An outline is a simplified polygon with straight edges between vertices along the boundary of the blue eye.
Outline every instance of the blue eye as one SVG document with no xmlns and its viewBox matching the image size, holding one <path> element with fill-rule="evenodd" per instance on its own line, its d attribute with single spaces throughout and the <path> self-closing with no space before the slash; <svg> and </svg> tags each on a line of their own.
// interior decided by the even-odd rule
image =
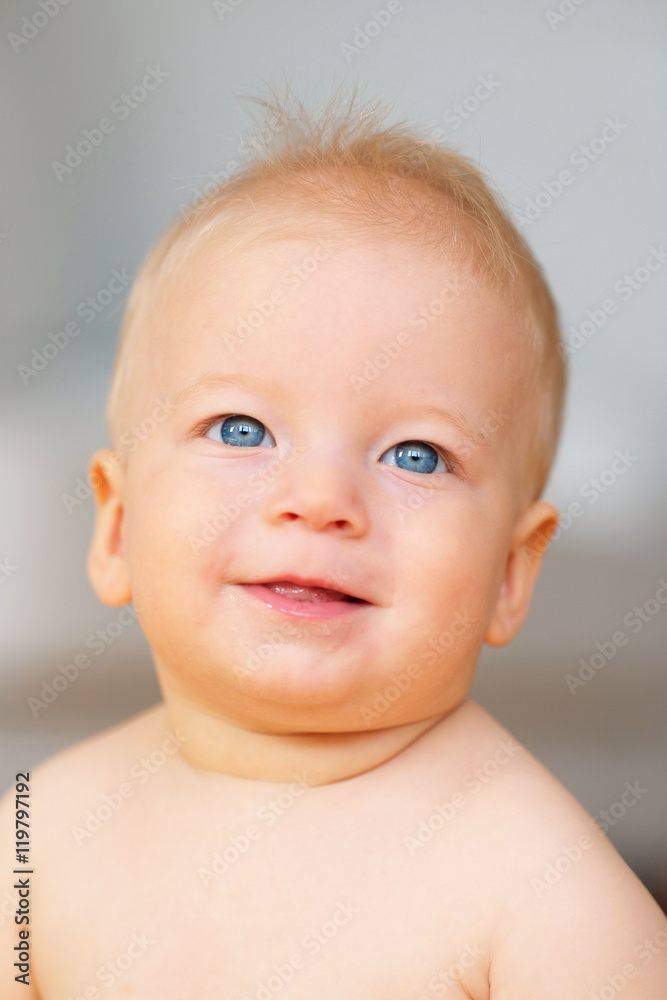
<svg viewBox="0 0 667 1000">
<path fill-rule="evenodd" d="M 267 434 L 271 440 L 275 444 L 272 437 L 262 422 L 253 417 L 235 414 L 218 421 L 208 429 L 205 436 L 228 445 L 244 447 L 253 447 L 261 445 Z"/>
<path fill-rule="evenodd" d="M 442 457 L 433 446 L 421 441 L 406 441 L 395 445 L 381 456 L 380 462 L 395 451 L 395 458 L 383 463 L 397 466 L 403 470 L 426 474 L 437 472 L 446 472 L 450 471 L 447 467 Z"/>
</svg>

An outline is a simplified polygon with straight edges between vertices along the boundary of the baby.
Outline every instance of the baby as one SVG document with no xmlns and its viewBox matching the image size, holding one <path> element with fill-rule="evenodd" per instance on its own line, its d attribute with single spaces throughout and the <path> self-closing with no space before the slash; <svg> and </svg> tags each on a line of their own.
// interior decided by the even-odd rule
<svg viewBox="0 0 667 1000">
<path fill-rule="evenodd" d="M 663 1000 L 667 993 L 667 919 L 591 818 L 559 783 L 487 712 L 467 698 L 482 645 L 508 644 L 526 617 L 545 545 L 558 514 L 541 496 L 558 441 L 565 379 L 555 306 L 528 247 L 471 162 L 375 115 L 351 112 L 341 120 L 280 120 L 277 137 L 254 161 L 173 225 L 148 258 L 129 301 L 108 410 L 113 447 L 93 456 L 98 511 L 88 568 L 95 591 L 107 606 L 132 604 L 151 647 L 165 702 L 57 756 L 31 776 L 30 904 L 21 904 L 21 864 L 1 888 L 17 898 L 17 918 L 2 925 L 2 998 L 187 1000 L 427 1000 L 444 996 L 457 1000 Z M 3 859 L 14 855 L 14 789 L 2 815 Z"/>
</svg>

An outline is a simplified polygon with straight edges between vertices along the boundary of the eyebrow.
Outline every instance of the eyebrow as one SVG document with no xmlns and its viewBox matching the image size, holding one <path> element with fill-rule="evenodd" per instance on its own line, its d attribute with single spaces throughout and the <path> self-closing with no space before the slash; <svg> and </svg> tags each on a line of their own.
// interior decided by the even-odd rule
<svg viewBox="0 0 667 1000">
<path fill-rule="evenodd" d="M 203 376 L 195 382 L 178 392 L 173 400 L 175 408 L 190 400 L 213 390 L 231 387 L 241 387 L 253 392 L 272 393 L 279 397 L 286 398 L 287 390 L 281 381 L 244 373 L 228 374 L 209 373 Z M 478 446 L 487 443 L 489 435 L 474 425 L 462 411 L 448 409 L 429 403 L 405 402 L 395 408 L 400 412 L 407 412 L 414 417 L 423 415 L 443 419 L 460 430 L 469 443 L 476 442 Z"/>
<path fill-rule="evenodd" d="M 241 373 L 225 375 L 213 373 L 203 376 L 195 382 L 178 392 L 173 400 L 176 407 L 209 391 L 231 387 L 241 387 L 250 391 L 271 392 L 280 396 L 286 396 L 285 386 L 279 381 Z"/>
<path fill-rule="evenodd" d="M 487 442 L 488 435 L 473 424 L 463 411 L 449 409 L 428 403 L 411 403 L 401 407 L 401 411 L 408 410 L 411 417 L 424 416 L 442 419 L 459 430 L 468 444 L 475 442 L 482 445 Z"/>
</svg>

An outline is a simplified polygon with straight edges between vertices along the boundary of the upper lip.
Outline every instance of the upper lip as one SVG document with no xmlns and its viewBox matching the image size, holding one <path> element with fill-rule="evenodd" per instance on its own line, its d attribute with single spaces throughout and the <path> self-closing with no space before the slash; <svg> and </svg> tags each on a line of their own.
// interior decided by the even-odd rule
<svg viewBox="0 0 667 1000">
<path fill-rule="evenodd" d="M 257 584 L 261 585 L 281 582 L 292 583 L 299 586 L 306 587 L 316 587 L 336 591 L 342 594 L 367 603 L 373 603 L 355 589 L 350 589 L 346 587 L 345 591 L 338 586 L 335 579 L 331 579 L 312 577 L 305 577 L 289 572 L 284 574 L 274 576 L 270 578 L 244 582 Z"/>
</svg>

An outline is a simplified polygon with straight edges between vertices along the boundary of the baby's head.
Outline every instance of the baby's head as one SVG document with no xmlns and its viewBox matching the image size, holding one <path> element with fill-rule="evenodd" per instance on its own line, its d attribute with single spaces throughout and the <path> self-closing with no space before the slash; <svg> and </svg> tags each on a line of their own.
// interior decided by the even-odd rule
<svg viewBox="0 0 667 1000">
<path fill-rule="evenodd" d="M 556 310 L 537 263 L 477 169 L 461 156 L 358 112 L 345 120 L 308 126 L 283 117 L 278 142 L 170 229 L 144 264 L 129 302 L 108 408 L 113 449 L 94 458 L 99 514 L 89 565 L 96 592 L 109 605 L 133 600 L 155 658 L 167 703 L 185 702 L 204 717 L 267 733 L 339 733 L 399 726 L 440 715 L 460 703 L 469 688 L 481 645 L 509 642 L 525 619 L 539 565 L 535 541 L 556 527 L 556 511 L 539 499 L 557 447 L 565 381 Z M 259 584 L 290 579 L 341 591 L 348 600 L 298 603 Z"/>
</svg>

